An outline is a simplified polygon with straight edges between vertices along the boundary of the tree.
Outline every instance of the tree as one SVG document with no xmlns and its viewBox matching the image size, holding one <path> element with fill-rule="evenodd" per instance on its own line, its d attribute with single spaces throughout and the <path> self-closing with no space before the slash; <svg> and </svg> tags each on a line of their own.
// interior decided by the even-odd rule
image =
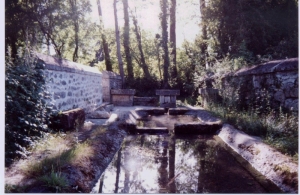
<svg viewBox="0 0 300 195">
<path fill-rule="evenodd" d="M 122 82 L 124 82 L 124 76 L 123 63 L 121 54 L 120 41 L 120 36 L 118 24 L 117 11 L 117 6 L 116 8 L 117 0 L 114 0 L 114 10 L 115 26 L 115 34 L 116 38 L 117 52 L 117 56 L 118 60 L 119 68 L 120 75 L 122 79 Z"/>
<path fill-rule="evenodd" d="M 123 37 L 124 37 L 123 41 L 123 45 L 124 47 L 126 60 L 127 66 L 127 75 L 129 80 L 133 79 L 134 77 L 133 73 L 133 69 L 132 60 L 130 52 L 130 42 L 129 33 L 130 29 L 129 24 L 128 4 L 128 0 L 123 0 L 124 18 L 124 32 Z"/>
<path fill-rule="evenodd" d="M 108 71 L 112 71 L 112 64 L 110 58 L 109 50 L 107 40 L 106 42 L 106 37 L 104 32 L 102 31 L 104 31 L 104 27 L 102 19 L 102 12 L 101 7 L 100 0 L 97 1 L 98 8 L 98 12 L 100 20 L 100 30 L 102 42 L 104 53 L 105 63 L 107 72 Z"/>
<path fill-rule="evenodd" d="M 172 72 L 172 77 L 175 78 L 177 77 L 176 57 L 176 0 L 171 0 L 170 13 L 170 44 L 172 49 L 171 53 L 171 57 L 173 69 Z"/>
<path fill-rule="evenodd" d="M 205 8 L 203 15 L 204 20 L 206 25 L 207 35 L 210 40 L 209 47 L 213 50 L 212 53 L 218 53 L 218 58 L 222 58 L 228 55 L 232 58 L 236 58 L 241 57 L 252 63 L 261 56 L 272 56 L 272 58 L 294 57 L 298 55 L 298 49 L 296 45 L 299 35 L 295 36 L 298 32 L 298 2 L 291 0 L 255 1 L 242 0 L 237 2 L 233 0 L 225 0 L 223 1 L 208 1 Z"/>
<path fill-rule="evenodd" d="M 143 70 L 144 74 L 146 78 L 150 78 L 151 77 L 149 71 L 148 67 L 146 63 L 144 53 L 142 47 L 141 32 L 140 34 L 139 28 L 137 22 L 137 18 L 133 15 L 135 14 L 132 14 L 134 26 L 134 30 L 136 37 L 138 45 L 139 53 L 140 51 L 141 66 Z"/>
<path fill-rule="evenodd" d="M 201 27 L 202 25 L 201 32 L 201 39 L 202 41 L 200 46 L 201 50 L 201 55 L 202 63 L 205 64 L 206 69 L 208 69 L 207 56 L 207 31 L 206 27 L 207 28 L 205 23 L 206 23 L 204 16 L 205 8 L 206 7 L 205 0 L 200 0 L 200 5 L 201 21 Z"/>
<path fill-rule="evenodd" d="M 169 66 L 170 62 L 169 60 L 168 41 L 168 37 L 167 26 L 168 28 L 167 21 L 167 16 L 168 4 L 167 0 L 160 0 L 161 13 L 160 16 L 162 31 L 162 46 L 164 54 L 163 58 L 164 64 L 164 66 L 163 71 L 164 69 L 163 76 L 163 88 L 169 88 L 169 82 L 168 84 L 169 76 Z"/>
<path fill-rule="evenodd" d="M 73 21 L 75 35 L 74 39 L 75 37 L 75 48 L 73 54 L 73 61 L 76 62 L 77 62 L 78 58 L 78 54 L 79 40 L 78 34 L 79 32 L 78 15 L 77 6 L 77 0 L 69 0 L 69 1 L 71 8 L 71 17 Z"/>
</svg>

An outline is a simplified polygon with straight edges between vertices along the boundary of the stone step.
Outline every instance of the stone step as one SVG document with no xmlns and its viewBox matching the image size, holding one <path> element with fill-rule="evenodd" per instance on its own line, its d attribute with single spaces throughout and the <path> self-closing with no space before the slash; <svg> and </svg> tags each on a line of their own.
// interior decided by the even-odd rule
<svg viewBox="0 0 300 195">
<path fill-rule="evenodd" d="M 169 133 L 169 129 L 168 131 L 167 127 L 137 127 L 136 129 L 136 133 L 151 134 L 164 133 L 168 134 Z"/>
<path fill-rule="evenodd" d="M 175 123 L 174 126 L 174 133 L 177 134 L 214 134 L 223 127 L 221 123 L 210 123 L 212 124 L 206 123 L 191 123 L 185 124 L 179 123 Z"/>
</svg>

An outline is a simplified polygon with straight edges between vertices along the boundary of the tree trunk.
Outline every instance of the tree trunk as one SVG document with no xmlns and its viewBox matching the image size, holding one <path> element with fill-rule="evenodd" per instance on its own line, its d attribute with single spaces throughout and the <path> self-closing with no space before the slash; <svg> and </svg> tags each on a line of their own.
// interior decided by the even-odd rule
<svg viewBox="0 0 300 195">
<path fill-rule="evenodd" d="M 144 53 L 143 53 L 141 40 L 141 36 L 139 31 L 137 22 L 137 18 L 132 14 L 133 16 L 134 29 L 136 36 L 138 44 L 138 48 L 140 53 L 141 61 L 141 66 L 143 70 L 144 74 L 146 78 L 150 78 L 150 75 L 148 67 L 145 61 Z"/>
<path fill-rule="evenodd" d="M 177 78 L 177 74 L 176 57 L 176 0 L 171 0 L 170 15 L 170 41 L 172 50 L 171 53 L 173 70 L 172 71 L 172 76 L 174 79 Z"/>
<path fill-rule="evenodd" d="M 204 22 L 204 18 L 203 16 L 204 10 L 206 6 L 205 4 L 205 0 L 200 0 L 200 10 L 201 16 L 202 30 L 201 28 L 202 32 L 202 36 L 201 34 L 202 39 L 202 43 L 200 47 L 201 51 L 201 55 L 203 59 L 203 61 L 205 64 L 206 69 L 208 69 L 207 56 L 208 55 L 207 52 L 207 42 L 206 44 L 207 38 L 207 28 Z"/>
<path fill-rule="evenodd" d="M 109 53 L 108 43 L 107 43 L 105 35 L 103 31 L 104 29 L 104 27 L 102 19 L 102 12 L 101 7 L 100 0 L 97 1 L 98 7 L 98 12 L 100 20 L 100 30 L 102 42 L 104 53 L 105 63 L 107 72 L 108 71 L 112 71 L 112 66 Z"/>
<path fill-rule="evenodd" d="M 78 35 L 79 31 L 78 16 L 77 9 L 77 0 L 70 0 L 70 4 L 72 13 L 72 18 L 74 26 L 75 36 L 75 48 L 73 54 L 73 61 L 76 62 L 78 61 L 78 51 L 79 39 Z"/>
<path fill-rule="evenodd" d="M 168 84 L 169 77 L 169 73 L 168 71 L 170 62 L 169 61 L 168 41 L 167 22 L 167 8 L 168 10 L 167 0 L 160 0 L 161 12 L 161 18 L 162 36 L 162 45 L 164 53 L 163 59 L 164 61 L 163 84 L 163 88 L 169 88 L 169 82 Z"/>
<path fill-rule="evenodd" d="M 133 69 L 132 60 L 130 52 L 130 47 L 129 30 L 130 30 L 129 26 L 129 22 L 128 5 L 128 0 L 123 0 L 124 16 L 124 22 L 125 20 L 124 27 L 124 39 L 123 43 L 125 52 L 127 67 L 127 72 L 129 81 L 130 80 L 134 78 Z"/>
<path fill-rule="evenodd" d="M 119 72 L 122 79 L 122 86 L 124 82 L 124 76 L 123 63 L 121 54 L 120 43 L 120 36 L 118 24 L 117 11 L 117 6 L 116 8 L 117 0 L 114 0 L 114 10 L 115 26 L 115 33 L 116 39 L 117 51 L 117 55 L 119 67 Z"/>
</svg>

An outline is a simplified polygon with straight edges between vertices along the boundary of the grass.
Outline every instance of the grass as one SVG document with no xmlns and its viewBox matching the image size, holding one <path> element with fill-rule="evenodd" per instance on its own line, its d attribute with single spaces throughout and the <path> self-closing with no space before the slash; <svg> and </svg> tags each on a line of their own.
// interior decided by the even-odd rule
<svg viewBox="0 0 300 195">
<path fill-rule="evenodd" d="M 80 161 L 80 160 L 93 155 L 91 148 L 87 142 L 83 142 L 85 143 L 81 143 L 77 144 L 71 148 L 63 151 L 59 151 L 51 156 L 45 158 L 41 161 L 37 163 L 35 162 L 31 163 L 25 167 L 23 168 L 23 172 L 29 177 L 40 177 L 50 172 L 56 172 L 56 173 L 60 172 L 61 167 L 65 166 L 69 164 L 75 164 Z"/>
<path fill-rule="evenodd" d="M 68 185 L 67 179 L 60 173 L 62 172 L 58 172 L 50 171 L 52 172 L 48 175 L 44 175 L 38 178 L 39 181 L 43 183 L 43 185 L 53 190 L 55 190 L 56 193 L 61 192 L 65 189 Z"/>
<path fill-rule="evenodd" d="M 298 161 L 298 116 L 291 114 L 287 114 L 280 111 L 278 112 L 271 111 L 268 113 L 261 114 L 257 112 L 253 109 L 246 111 L 239 111 L 233 108 L 224 107 L 220 104 L 216 104 L 210 103 L 207 109 L 211 111 L 221 118 L 226 122 L 233 125 L 237 128 L 251 135 L 263 137 L 264 142 L 272 146 L 284 154 L 291 156 L 296 161 Z"/>
<path fill-rule="evenodd" d="M 76 140 L 72 134 L 59 134 L 50 135 L 43 140 L 34 148 L 30 151 L 37 156 L 34 159 L 22 162 L 19 167 L 21 171 L 27 178 L 31 178 L 36 180 L 39 184 L 41 186 L 45 187 L 52 192 L 64 192 L 69 186 L 66 178 L 62 173 L 62 168 L 68 166 L 74 166 L 78 165 L 84 161 L 88 158 L 94 156 L 90 140 L 87 140 L 81 143 L 76 143 Z M 5 192 L 25 192 L 26 186 L 24 187 L 16 185 L 5 185 Z"/>
</svg>

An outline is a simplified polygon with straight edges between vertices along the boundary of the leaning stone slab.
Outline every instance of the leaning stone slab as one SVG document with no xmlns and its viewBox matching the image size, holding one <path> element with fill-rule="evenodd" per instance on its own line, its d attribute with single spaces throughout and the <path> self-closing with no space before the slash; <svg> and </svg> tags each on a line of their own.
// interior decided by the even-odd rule
<svg viewBox="0 0 300 195">
<path fill-rule="evenodd" d="M 58 121 L 53 123 L 50 127 L 57 129 L 71 130 L 76 128 L 77 127 L 82 127 L 84 123 L 85 119 L 85 111 L 81 108 L 76 108 L 78 109 L 74 109 L 66 111 L 65 111 L 51 118 L 51 121 Z"/>
<path fill-rule="evenodd" d="M 177 134 L 214 134 L 219 130 L 221 129 L 222 125 L 223 124 L 217 123 L 211 123 L 213 124 L 207 123 L 189 123 L 185 124 L 179 123 L 175 123 L 174 126 L 174 133 Z"/>
</svg>

